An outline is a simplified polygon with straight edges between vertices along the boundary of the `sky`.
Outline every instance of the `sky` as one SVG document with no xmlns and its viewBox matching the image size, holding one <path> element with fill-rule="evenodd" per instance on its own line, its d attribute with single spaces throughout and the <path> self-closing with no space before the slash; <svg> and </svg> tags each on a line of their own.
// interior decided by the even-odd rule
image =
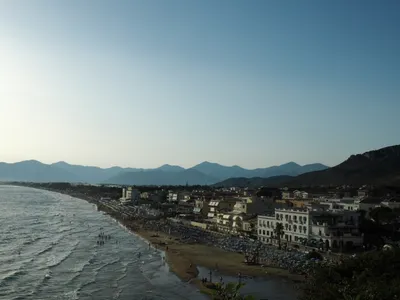
<svg viewBox="0 0 400 300">
<path fill-rule="evenodd" d="M 333 1 L 245 0 L 139 0 L 135 1 L 71 0 L 50 1 L 40 0 L 0 0 L 0 161 L 11 162 L 34 159 L 47 163 L 66 161 L 70 163 L 106 167 L 115 166 L 152 168 L 166 163 L 190 167 L 203 161 L 253 168 L 277 165 L 292 161 L 302 164 L 318 162 L 333 166 L 351 155 L 400 143 L 400 1 L 339 0 Z"/>
</svg>

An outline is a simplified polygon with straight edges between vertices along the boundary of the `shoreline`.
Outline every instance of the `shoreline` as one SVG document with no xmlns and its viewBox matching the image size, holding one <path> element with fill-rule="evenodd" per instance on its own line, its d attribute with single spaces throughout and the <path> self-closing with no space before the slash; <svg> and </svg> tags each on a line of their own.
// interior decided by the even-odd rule
<svg viewBox="0 0 400 300">
<path fill-rule="evenodd" d="M 109 211 L 100 203 L 95 199 L 83 194 L 77 193 L 64 193 L 66 192 L 51 189 L 37 188 L 74 197 L 96 205 L 98 211 L 104 212 L 121 224 L 132 233 L 140 237 L 148 242 L 155 248 L 165 252 L 165 257 L 171 271 L 180 279 L 185 282 L 195 285 L 201 293 L 208 295 L 213 291 L 202 283 L 201 279 L 197 278 L 199 273 L 197 266 L 203 267 L 212 270 L 218 269 L 218 272 L 228 276 L 235 276 L 239 273 L 247 277 L 252 277 L 287 280 L 291 282 L 295 285 L 304 282 L 304 276 L 290 273 L 289 271 L 284 269 L 257 265 L 247 265 L 243 263 L 243 254 L 223 250 L 219 248 L 198 243 L 189 244 L 180 242 L 178 238 L 163 232 L 155 231 L 141 228 L 143 224 L 137 220 L 128 220 L 117 214 Z"/>
</svg>

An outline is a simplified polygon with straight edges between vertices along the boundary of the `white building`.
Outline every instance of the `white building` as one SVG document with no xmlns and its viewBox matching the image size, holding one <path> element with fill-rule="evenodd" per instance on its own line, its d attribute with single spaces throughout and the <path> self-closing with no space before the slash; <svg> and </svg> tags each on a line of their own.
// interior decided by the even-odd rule
<svg viewBox="0 0 400 300">
<path fill-rule="evenodd" d="M 312 210 L 308 209 L 304 210 L 296 209 L 275 209 L 274 215 L 270 216 L 258 216 L 257 228 L 258 238 L 261 242 L 277 244 L 277 240 L 275 230 L 277 222 L 283 224 L 283 235 L 281 238 L 281 243 L 300 244 L 306 243 L 313 246 L 336 249 L 345 247 L 362 246 L 363 238 L 359 231 L 359 219 L 360 213 L 356 211 L 344 210 L 334 210 L 318 209 Z"/>
<path fill-rule="evenodd" d="M 178 199 L 178 193 L 173 192 L 169 192 L 167 195 L 167 201 L 170 202 L 176 202 L 180 201 Z"/>
<path fill-rule="evenodd" d="M 281 240 L 286 241 L 290 243 L 301 243 L 303 240 L 308 238 L 309 232 L 309 211 L 305 210 L 287 209 L 275 209 L 275 214 L 272 216 L 258 216 L 258 239 L 266 243 L 276 243 L 276 238 L 275 229 L 277 223 L 282 223 L 283 227 L 284 234 Z"/>
</svg>

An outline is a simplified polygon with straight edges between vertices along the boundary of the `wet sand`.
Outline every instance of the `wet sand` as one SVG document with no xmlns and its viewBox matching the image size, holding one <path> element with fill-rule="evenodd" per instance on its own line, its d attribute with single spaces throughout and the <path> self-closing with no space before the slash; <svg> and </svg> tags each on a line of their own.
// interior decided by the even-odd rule
<svg viewBox="0 0 400 300">
<path fill-rule="evenodd" d="M 135 230 L 134 232 L 151 243 L 156 248 L 164 250 L 166 254 L 166 258 L 171 270 L 181 279 L 196 284 L 201 291 L 208 293 L 208 290 L 198 277 L 198 273 L 197 265 L 212 270 L 218 269 L 219 273 L 225 274 L 233 277 L 240 273 L 245 276 L 271 278 L 278 277 L 292 281 L 294 283 L 299 283 L 304 281 L 304 276 L 293 274 L 284 269 L 268 267 L 262 267 L 258 265 L 250 266 L 243 263 L 244 258 L 242 254 L 230 252 L 215 247 L 199 244 L 188 244 L 182 243 L 175 238 L 164 233 L 151 231 Z"/>
</svg>

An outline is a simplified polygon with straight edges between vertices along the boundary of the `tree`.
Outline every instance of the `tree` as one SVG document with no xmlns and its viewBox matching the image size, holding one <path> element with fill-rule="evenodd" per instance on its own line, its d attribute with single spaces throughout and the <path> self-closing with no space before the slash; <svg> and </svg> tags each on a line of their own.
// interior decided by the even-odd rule
<svg viewBox="0 0 400 300">
<path fill-rule="evenodd" d="M 278 249 L 281 249 L 281 239 L 284 233 L 283 228 L 283 224 L 281 223 L 277 223 L 274 231 L 277 239 L 278 241 Z"/>
<path fill-rule="evenodd" d="M 240 295 L 240 290 L 244 285 L 245 284 L 237 283 L 230 283 L 226 284 L 216 283 L 215 291 L 213 294 L 213 300 L 252 300 L 256 299 L 252 296 L 248 295 L 249 296 L 244 296 Z"/>
<path fill-rule="evenodd" d="M 376 223 L 380 224 L 384 224 L 391 223 L 397 218 L 396 213 L 392 211 L 393 210 L 387 207 L 377 207 L 373 209 L 372 209 L 369 214 L 371 219 L 373 219 Z"/>
<path fill-rule="evenodd" d="M 399 299 L 400 291 L 400 249 L 394 249 L 396 250 L 368 252 L 358 256 L 346 258 L 339 264 L 332 266 L 322 266 L 316 267 L 306 283 L 303 290 L 302 300 L 386 300 Z"/>
</svg>

